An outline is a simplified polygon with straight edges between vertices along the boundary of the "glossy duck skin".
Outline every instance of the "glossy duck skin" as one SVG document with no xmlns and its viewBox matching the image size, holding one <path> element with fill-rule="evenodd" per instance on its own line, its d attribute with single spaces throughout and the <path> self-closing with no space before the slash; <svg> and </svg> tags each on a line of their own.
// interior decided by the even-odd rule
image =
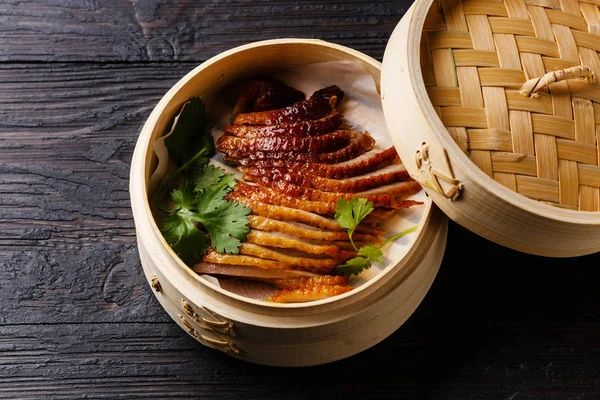
<svg viewBox="0 0 600 400">
<path fill-rule="evenodd" d="M 233 116 L 243 113 L 254 112 L 283 108 L 305 99 L 305 94 L 298 90 L 285 84 L 282 82 L 271 77 L 266 76 L 264 77 L 258 77 L 249 82 L 245 87 L 237 102 L 233 112 Z"/>
<path fill-rule="evenodd" d="M 316 189 L 329 192 L 337 192 L 354 193 L 368 190 L 395 182 L 410 180 L 410 176 L 405 168 L 400 165 L 398 169 L 377 174 L 345 180 L 331 179 L 322 177 L 302 171 L 298 171 L 292 168 L 284 168 L 280 167 L 272 168 L 251 168 L 243 170 L 245 179 L 252 181 L 263 178 L 273 181 L 279 181 L 283 180 L 299 186 Z"/>
<path fill-rule="evenodd" d="M 333 111 L 344 95 L 343 91 L 334 85 L 316 91 L 309 99 L 298 102 L 284 108 L 273 110 L 258 112 L 238 114 L 234 119 L 233 123 L 236 125 L 275 125 L 283 123 L 288 123 L 306 120 L 315 120 L 323 117 Z"/>
<path fill-rule="evenodd" d="M 251 153 L 246 150 L 237 151 L 233 150 L 224 157 L 226 161 L 243 166 L 252 166 L 260 162 L 265 166 L 284 166 L 291 162 L 296 163 L 308 163 L 335 164 L 348 161 L 357 157 L 369 151 L 373 148 L 375 142 L 368 132 L 360 132 L 354 131 L 347 145 L 335 151 L 322 153 L 305 153 L 294 151 L 258 151 Z M 242 154 L 244 156 L 235 157 Z"/>
<path fill-rule="evenodd" d="M 239 137 L 263 137 L 286 136 L 303 137 L 318 136 L 332 131 L 340 127 L 343 123 L 343 119 L 340 113 L 334 111 L 329 114 L 317 120 L 308 120 L 270 125 L 228 125 L 224 127 L 223 132 L 227 135 L 233 135 Z"/>
<path fill-rule="evenodd" d="M 229 135 L 221 136 L 217 141 L 217 150 L 226 154 L 232 158 L 241 158 L 246 157 L 257 152 L 291 152 L 317 154 L 332 152 L 340 149 L 350 143 L 351 139 L 363 133 L 361 132 L 348 130 L 338 130 L 324 135 L 313 137 L 288 137 L 284 136 L 266 137 L 257 137 L 241 138 Z"/>
</svg>

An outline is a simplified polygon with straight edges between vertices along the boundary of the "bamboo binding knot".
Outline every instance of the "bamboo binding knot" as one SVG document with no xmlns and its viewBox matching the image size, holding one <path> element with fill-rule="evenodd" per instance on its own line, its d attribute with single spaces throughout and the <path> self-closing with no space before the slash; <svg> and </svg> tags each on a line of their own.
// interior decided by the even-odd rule
<svg viewBox="0 0 600 400">
<path fill-rule="evenodd" d="M 153 275 L 152 279 L 151 280 L 151 286 L 156 292 L 160 292 L 161 290 L 161 286 L 156 275 Z"/>
<path fill-rule="evenodd" d="M 578 66 L 569 68 L 550 72 L 541 77 L 529 79 L 529 80 L 525 82 L 519 91 L 522 96 L 529 97 L 537 97 L 539 96 L 538 92 L 542 89 L 548 87 L 550 84 L 570 79 L 581 78 L 588 82 L 593 83 L 595 78 L 593 73 L 588 66 Z"/>
<path fill-rule="evenodd" d="M 421 184 L 434 190 L 452 201 L 457 200 L 460 196 L 463 189 L 463 183 L 455 177 L 449 157 L 446 149 L 442 148 L 442 153 L 445 160 L 448 173 L 444 173 L 433 166 L 429 155 L 429 146 L 426 142 L 422 142 L 421 149 L 416 151 L 415 158 L 415 163 L 422 175 L 422 180 L 417 179 Z M 445 188 L 441 185 L 444 183 Z"/>
</svg>

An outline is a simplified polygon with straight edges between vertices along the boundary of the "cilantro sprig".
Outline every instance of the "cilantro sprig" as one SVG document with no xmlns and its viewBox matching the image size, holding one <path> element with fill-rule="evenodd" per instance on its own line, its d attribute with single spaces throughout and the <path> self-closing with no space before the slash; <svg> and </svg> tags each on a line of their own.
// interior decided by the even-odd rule
<svg viewBox="0 0 600 400">
<path fill-rule="evenodd" d="M 172 133 L 165 141 L 169 154 L 179 168 L 164 180 L 156 195 L 156 203 L 159 209 L 166 213 L 161 230 L 166 241 L 184 262 L 189 265 L 198 262 L 211 246 L 219 253 L 237 254 L 242 241 L 246 241 L 246 235 L 250 232 L 248 217 L 251 211 L 245 204 L 225 199 L 237 182 L 233 174 L 226 174 L 224 169 L 209 164 L 209 160 L 215 153 L 214 139 L 210 133 L 204 131 L 204 105 L 199 98 L 191 98 L 183 107 L 177 119 Z M 171 191 L 172 208 L 164 208 L 160 203 L 165 191 L 176 178 L 180 180 L 179 185 Z"/>
<path fill-rule="evenodd" d="M 343 228 L 347 230 L 351 244 L 357 252 L 357 256 L 336 267 L 336 268 L 343 276 L 358 275 L 363 271 L 371 268 L 373 262 L 383 264 L 384 260 L 382 259 L 383 253 L 382 248 L 389 243 L 394 241 L 400 237 L 416 230 L 418 226 L 414 226 L 394 235 L 378 246 L 370 244 L 357 248 L 353 240 L 352 236 L 357 227 L 366 216 L 373 211 L 374 207 L 373 203 L 362 197 L 354 197 L 350 200 L 340 199 L 336 206 L 336 213 L 334 217 L 338 224 Z"/>
<path fill-rule="evenodd" d="M 186 180 L 170 193 L 174 206 L 174 210 L 170 211 L 163 222 L 163 235 L 172 248 L 186 264 L 192 264 L 196 262 L 207 252 L 209 245 L 220 253 L 239 254 L 239 247 L 250 231 L 248 217 L 251 210 L 243 204 L 225 198 L 235 185 L 235 179 L 230 179 L 234 175 L 224 173 L 224 169 L 211 165 L 205 165 L 202 170 L 196 171 L 192 176 L 194 180 Z"/>
</svg>

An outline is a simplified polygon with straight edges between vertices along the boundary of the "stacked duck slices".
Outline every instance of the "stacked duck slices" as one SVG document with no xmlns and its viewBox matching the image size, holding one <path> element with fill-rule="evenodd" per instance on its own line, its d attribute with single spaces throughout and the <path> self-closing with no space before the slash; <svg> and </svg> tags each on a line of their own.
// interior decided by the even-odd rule
<svg viewBox="0 0 600 400">
<path fill-rule="evenodd" d="M 225 159 L 238 167 L 244 175 L 228 198 L 245 203 L 253 211 L 249 217 L 251 231 L 237 254 L 220 254 L 211 250 L 194 269 L 200 273 L 243 277 L 268 282 L 279 290 L 267 300 L 279 302 L 311 301 L 340 294 L 352 290 L 347 278 L 338 274 L 336 267 L 357 255 L 346 231 L 333 218 L 338 200 L 364 197 L 376 207 L 359 225 L 352 237 L 357 248 L 367 244 L 381 244 L 385 233 L 378 225 L 394 216 L 397 210 L 421 203 L 405 198 L 421 190 L 420 185 L 409 177 L 394 148 L 379 149 L 369 133 L 352 129 L 337 109 L 344 96 L 343 90 L 334 85 L 314 92 L 307 100 L 303 93 L 273 78 L 261 78 L 250 81 L 236 104 L 231 125 L 225 127 L 223 136 L 217 140 L 217 150 L 224 153 Z"/>
</svg>

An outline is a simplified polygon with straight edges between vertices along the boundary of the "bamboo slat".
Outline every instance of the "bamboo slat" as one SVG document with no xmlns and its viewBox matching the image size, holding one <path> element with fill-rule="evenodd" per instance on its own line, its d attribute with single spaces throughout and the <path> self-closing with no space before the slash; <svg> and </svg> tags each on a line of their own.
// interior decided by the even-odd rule
<svg viewBox="0 0 600 400">
<path fill-rule="evenodd" d="M 589 211 L 600 211 L 600 87 L 600 0 L 505 0 L 501 1 L 443 0 L 440 7 L 430 9 L 430 16 L 439 29 L 423 33 L 430 42 L 428 57 L 443 49 L 446 61 L 433 64 L 435 77 L 446 77 L 436 80 L 437 86 L 428 87 L 428 93 L 452 137 L 482 171 L 510 189 L 530 198 L 562 208 Z M 587 66 L 593 75 L 591 79 L 575 78 L 551 83 L 530 98 L 518 92 L 525 81 L 542 77 L 548 72 L 583 66 Z M 439 87 L 441 82 L 446 86 L 453 86 L 452 90 Z M 452 71 L 438 71 L 439 68 L 452 68 Z"/>
</svg>

